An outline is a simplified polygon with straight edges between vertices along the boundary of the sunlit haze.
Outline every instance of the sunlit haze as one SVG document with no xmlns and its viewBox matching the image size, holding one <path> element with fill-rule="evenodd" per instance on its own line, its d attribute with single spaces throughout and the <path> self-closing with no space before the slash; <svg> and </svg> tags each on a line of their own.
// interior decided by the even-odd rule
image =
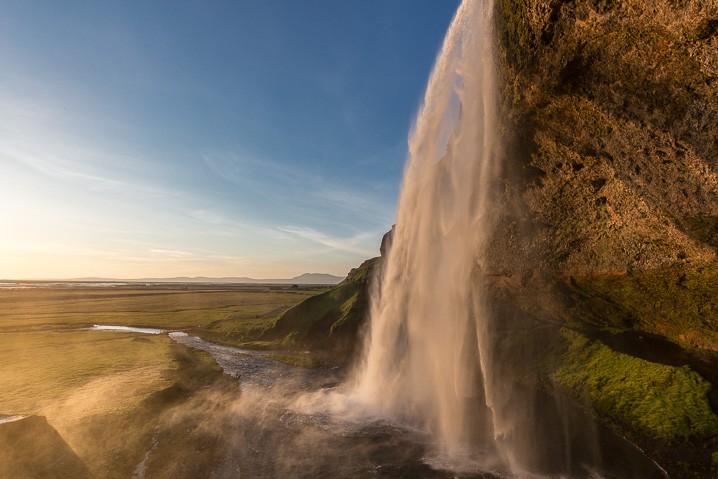
<svg viewBox="0 0 718 479">
<path fill-rule="evenodd" d="M 98 277 L 117 278 L 209 276 L 291 277 L 308 271 L 342 275 L 365 259 L 377 255 L 381 236 L 391 227 L 406 153 L 407 136 L 430 70 L 458 1 L 407 0 L 348 2 L 243 0 L 236 2 L 4 2 L 0 28 L 0 277 L 6 279 Z"/>
</svg>

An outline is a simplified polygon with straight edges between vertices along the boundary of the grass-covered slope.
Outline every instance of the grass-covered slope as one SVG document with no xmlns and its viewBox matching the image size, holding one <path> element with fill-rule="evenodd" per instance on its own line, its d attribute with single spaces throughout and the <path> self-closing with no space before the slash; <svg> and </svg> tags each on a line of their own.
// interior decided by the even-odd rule
<svg viewBox="0 0 718 479">
<path fill-rule="evenodd" d="M 235 383 L 226 376 L 208 353 L 197 351 L 175 343 L 165 335 L 154 336 L 102 331 L 65 330 L 6 332 L 0 328 L 0 404 L 0 415 L 30 415 L 27 419 L 0 425 L 0 478 L 74 478 L 93 477 L 113 479 L 131 477 L 145 454 L 152 447 L 159 416 L 169 408 L 181 405 L 199 391 L 226 389 L 226 383 Z"/>
<path fill-rule="evenodd" d="M 369 283 L 378 260 L 378 257 L 367 261 L 352 271 L 343 282 L 326 292 L 309 298 L 286 311 L 259 338 L 261 342 L 266 342 L 265 346 L 279 346 L 293 348 L 308 348 L 333 351 L 341 355 L 350 355 L 356 345 L 358 332 L 368 313 L 369 301 Z"/>
</svg>

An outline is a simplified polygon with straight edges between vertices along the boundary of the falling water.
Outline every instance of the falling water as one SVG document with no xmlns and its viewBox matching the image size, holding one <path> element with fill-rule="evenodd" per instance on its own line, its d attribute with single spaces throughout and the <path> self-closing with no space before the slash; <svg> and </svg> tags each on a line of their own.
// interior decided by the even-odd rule
<svg viewBox="0 0 718 479">
<path fill-rule="evenodd" d="M 361 361 L 340 400 L 339 411 L 360 411 L 360 415 L 382 418 L 429 433 L 431 452 L 424 459 L 433 466 L 489 477 L 593 478 L 608 477 L 666 478 L 665 473 L 634 446 L 597 425 L 592 417 L 561 397 L 535 387 L 543 364 L 538 359 L 554 339 L 547 323 L 527 315 L 509 301 L 487 294 L 498 260 L 489 253 L 500 241 L 498 223 L 510 216 L 510 208 L 502 209 L 503 183 L 510 177 L 502 164 L 506 156 L 498 130 L 499 119 L 494 0 L 462 0 L 437 59 L 409 143 L 409 155 L 392 240 L 372 294 L 371 319 Z"/>
<path fill-rule="evenodd" d="M 492 384 L 491 361 L 484 332 L 485 305 L 476 283 L 481 283 L 486 243 L 492 230 L 492 214 L 495 208 L 489 198 L 501 170 L 497 121 L 497 90 L 493 22 L 493 0 L 464 0 L 452 22 L 430 78 L 422 106 L 409 141 L 409 153 L 392 244 L 371 312 L 371 329 L 367 340 L 364 361 L 357 375 L 355 397 L 381 414 L 419 424 L 436 438 L 440 453 L 450 461 L 476 459 L 477 429 L 482 429 L 491 442 L 505 433 L 496 402 L 501 400 L 500 393 Z M 478 400 L 489 406 L 484 418 L 476 418 L 472 408 Z"/>
</svg>

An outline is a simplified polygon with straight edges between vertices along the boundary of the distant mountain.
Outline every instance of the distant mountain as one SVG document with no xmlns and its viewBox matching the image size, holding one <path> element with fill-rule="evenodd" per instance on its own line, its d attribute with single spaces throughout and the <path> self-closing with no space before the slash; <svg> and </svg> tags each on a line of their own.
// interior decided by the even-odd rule
<svg viewBox="0 0 718 479">
<path fill-rule="evenodd" d="M 245 277 L 188 277 L 154 278 L 121 279 L 101 278 L 97 277 L 75 278 L 70 281 L 90 281 L 94 282 L 109 281 L 136 282 L 146 282 L 150 283 L 159 282 L 184 283 L 222 283 L 245 284 L 301 284 L 305 285 L 310 284 L 334 285 L 339 283 L 345 278 L 323 273 L 306 273 L 289 279 L 260 279 Z"/>
<path fill-rule="evenodd" d="M 305 273 L 286 281 L 293 284 L 337 284 L 346 278 L 323 273 Z"/>
</svg>

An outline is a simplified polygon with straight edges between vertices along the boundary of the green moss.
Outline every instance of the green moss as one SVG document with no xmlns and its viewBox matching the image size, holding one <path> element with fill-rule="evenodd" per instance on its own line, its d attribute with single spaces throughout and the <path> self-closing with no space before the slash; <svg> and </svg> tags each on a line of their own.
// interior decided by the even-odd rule
<svg viewBox="0 0 718 479">
<path fill-rule="evenodd" d="M 307 340 L 311 340 L 311 331 L 319 329 L 326 333 L 332 331 L 332 326 L 343 318 L 344 314 L 342 307 L 343 303 L 358 293 L 358 286 L 353 283 L 348 283 L 305 301 L 290 309 L 277 320 L 273 327 L 269 328 L 263 336 L 264 339 L 280 339 L 285 345 L 300 344 Z"/>
<path fill-rule="evenodd" d="M 711 471 L 712 475 L 714 478 L 718 478 L 718 452 L 714 452 L 712 455 L 711 460 Z"/>
<path fill-rule="evenodd" d="M 345 282 L 360 283 L 366 281 L 371 270 L 371 267 L 368 265 L 361 265 L 360 267 L 352 271 L 350 275 Z"/>
<path fill-rule="evenodd" d="M 708 438 L 718 436 L 718 418 L 710 408 L 708 397 L 711 387 L 709 383 L 688 367 L 677 368 L 653 363 L 616 352 L 599 342 L 593 342 L 576 332 L 563 329 L 562 336 L 567 343 L 560 365 L 550 376 L 555 383 L 590 402 L 598 412 L 627 425 L 634 430 L 655 438 L 668 439 Z"/>
<path fill-rule="evenodd" d="M 360 291 L 357 291 L 344 302 L 340 307 L 341 315 L 330 327 L 329 332 L 330 336 L 335 334 L 346 322 L 346 321 L 351 319 L 356 308 L 358 299 L 359 299 Z"/>
<path fill-rule="evenodd" d="M 577 299 L 589 309 L 600 310 L 610 322 L 611 316 L 619 316 L 631 322 L 633 328 L 660 335 L 679 344 L 718 352 L 718 263 L 703 265 L 694 265 L 679 263 L 666 268 L 623 275 L 607 275 L 596 277 L 575 278 L 571 284 Z"/>
</svg>

